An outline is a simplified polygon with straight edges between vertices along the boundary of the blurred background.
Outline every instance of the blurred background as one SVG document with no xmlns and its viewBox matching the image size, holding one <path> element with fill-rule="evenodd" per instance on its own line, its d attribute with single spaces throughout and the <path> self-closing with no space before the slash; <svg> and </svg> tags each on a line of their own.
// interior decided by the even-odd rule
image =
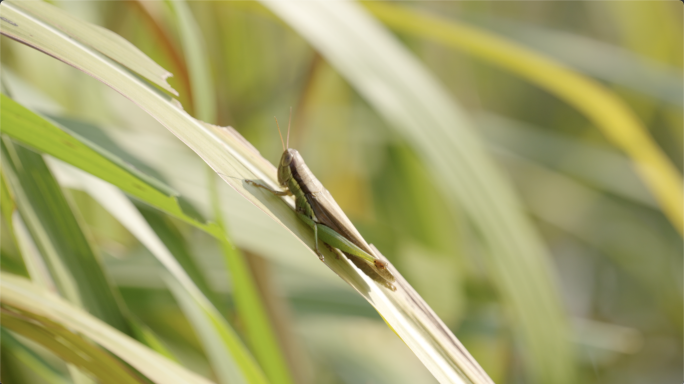
<svg viewBox="0 0 684 384">
<path fill-rule="evenodd" d="M 268 9 L 255 2 L 188 2 L 204 40 L 215 97 L 209 109 L 195 98 L 177 21 L 164 2 L 108 2 L 52 1 L 72 15 L 116 32 L 175 75 L 169 80 L 185 110 L 214 124 L 234 127 L 275 165 L 282 151 L 273 116 L 284 126 L 292 106 L 291 142 L 368 241 L 383 251 L 497 383 L 526 383 L 531 381 L 509 311 L 483 253 L 482 237 L 460 207 L 450 204 L 411 142 L 398 134 L 322 55 Z M 571 327 L 578 383 L 671 383 L 682 382 L 682 240 L 629 161 L 588 118 L 564 101 L 511 72 L 464 52 L 398 29 L 392 32 L 463 107 L 473 130 L 517 194 L 525 214 L 548 248 L 551 271 Z M 602 84 L 622 100 L 639 117 L 666 156 L 682 171 L 683 32 L 681 2 L 502 2 L 401 2 L 397 5 L 481 29 L 547 57 Z M 244 252 L 265 296 L 298 383 L 429 383 L 435 380 L 367 302 L 322 265 L 300 242 L 222 184 L 224 215 L 234 242 Z M 19 103 L 49 116 L 179 190 L 209 218 L 208 172 L 202 161 L 167 130 L 126 99 L 90 77 L 43 54 L 2 37 L 2 80 Z M 110 275 L 132 313 L 151 328 L 185 366 L 210 378 L 214 377 L 200 342 L 159 275 L 159 262 L 114 218 L 84 191 L 67 189 Z M 239 331 L 240 321 L 233 309 L 230 272 L 224 265 L 219 246 L 212 237 L 180 221 L 164 216 L 181 246 L 194 260 L 221 310 Z M 2 349 L 3 383 L 43 383 L 6 350 Z M 8 241 L 2 241 L 2 269 L 12 271 L 20 259 Z"/>
</svg>

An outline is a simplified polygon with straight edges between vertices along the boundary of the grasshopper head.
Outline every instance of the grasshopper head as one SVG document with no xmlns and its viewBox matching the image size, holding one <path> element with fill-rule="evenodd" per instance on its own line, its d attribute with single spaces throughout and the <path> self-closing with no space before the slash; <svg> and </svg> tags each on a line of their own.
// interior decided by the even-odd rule
<svg viewBox="0 0 684 384">
<path fill-rule="evenodd" d="M 296 156 L 300 156 L 297 150 L 289 148 L 284 151 L 279 164 L 278 169 L 278 180 L 281 186 L 286 186 L 289 179 L 292 177 L 291 166 Z"/>
</svg>

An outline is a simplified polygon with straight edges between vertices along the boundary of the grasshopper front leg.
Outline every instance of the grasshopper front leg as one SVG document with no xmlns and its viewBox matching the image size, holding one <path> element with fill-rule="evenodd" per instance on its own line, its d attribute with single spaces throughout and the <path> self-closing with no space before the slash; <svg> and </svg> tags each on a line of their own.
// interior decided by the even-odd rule
<svg viewBox="0 0 684 384">
<path fill-rule="evenodd" d="M 314 232 L 315 244 L 315 252 L 321 261 L 324 261 L 324 255 L 319 251 L 318 242 L 318 229 L 319 223 L 315 223 L 312 219 L 308 217 L 301 212 L 297 211 L 298 216 L 304 220 L 309 226 L 313 228 Z M 269 187 L 258 183 L 251 180 L 244 180 L 247 184 L 267 190 L 277 196 L 287 196 L 294 194 L 288 189 L 281 191 L 272 189 Z"/>
<path fill-rule="evenodd" d="M 250 185 L 264 189 L 272 193 L 277 196 L 291 196 L 292 192 L 288 189 L 286 189 L 282 191 L 272 189 L 269 187 L 258 183 L 251 180 L 245 180 L 246 183 Z"/>
</svg>

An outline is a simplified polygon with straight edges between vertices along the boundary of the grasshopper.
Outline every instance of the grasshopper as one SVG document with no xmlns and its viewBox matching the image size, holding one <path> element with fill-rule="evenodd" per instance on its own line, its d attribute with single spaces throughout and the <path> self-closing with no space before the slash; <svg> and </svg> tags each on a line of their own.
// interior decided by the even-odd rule
<svg viewBox="0 0 684 384">
<path fill-rule="evenodd" d="M 325 259 L 319 250 L 319 239 L 331 248 L 337 248 L 362 271 L 374 280 L 391 290 L 396 290 L 393 284 L 395 278 L 389 270 L 387 262 L 376 256 L 333 198 L 329 192 L 310 170 L 297 150 L 289 147 L 289 137 L 291 114 L 287 134 L 287 147 L 284 140 L 276 118 L 283 151 L 277 170 L 278 181 L 283 190 L 275 190 L 251 180 L 245 180 L 250 185 L 264 189 L 278 196 L 294 196 L 296 214 L 314 231 L 315 251 L 321 261 Z"/>
</svg>

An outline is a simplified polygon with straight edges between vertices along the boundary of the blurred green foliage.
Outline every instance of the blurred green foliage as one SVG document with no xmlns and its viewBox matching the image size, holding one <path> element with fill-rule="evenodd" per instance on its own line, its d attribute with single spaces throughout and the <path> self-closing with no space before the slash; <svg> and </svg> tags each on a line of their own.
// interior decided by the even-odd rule
<svg viewBox="0 0 684 384">
<path fill-rule="evenodd" d="M 554 271 L 573 330 L 581 383 L 661 383 L 682 381 L 682 240 L 623 155 L 586 118 L 564 102 L 516 76 L 460 52 L 404 32 L 398 36 L 466 109 L 494 158 L 515 188 L 553 256 Z M 412 146 L 391 130 L 365 100 L 305 41 L 257 2 L 188 2 L 205 41 L 216 109 L 214 124 L 234 127 L 274 164 L 282 151 L 272 116 L 285 120 L 290 106 L 294 107 L 291 142 L 366 238 L 382 250 L 453 331 L 496 383 L 529 383 L 517 335 L 484 259 L 480 235 L 458 207 L 448 206 Z M 682 35 L 682 14 L 679 2 L 463 2 L 401 3 L 447 18 L 469 22 L 553 58 L 604 84 L 628 104 L 673 163 L 682 170 Z M 236 245 L 244 250 L 271 312 L 295 380 L 302 383 L 431 382 L 430 374 L 362 299 L 327 275 L 306 269 L 264 246 L 259 226 L 228 216 Z M 2 80 L 12 96 L 35 111 L 92 124 L 77 133 L 123 157 L 122 153 L 158 173 L 211 217 L 205 206 L 209 193 L 191 184 L 204 181 L 204 166 L 166 130 L 107 87 L 68 66 L 2 37 Z M 202 346 L 172 296 L 158 276 L 160 268 L 149 252 L 91 197 L 80 191 L 68 190 L 68 196 L 131 314 L 153 330 L 182 365 L 215 379 Z M 169 81 L 187 112 L 201 111 L 171 9 L 158 2 L 63 2 L 55 3 L 75 16 L 117 32 L 174 75 Z M 218 307 L 239 332 L 246 329 L 234 312 L 230 273 L 224 267 L 219 243 L 184 221 L 156 217 L 180 243 L 194 275 L 202 275 Z M 2 380 L 14 383 L 49 383 L 25 368 L 18 346 L 2 341 Z M 3 271 L 22 273 L 23 267 L 4 215 L 1 249 Z M 67 372 L 62 363 L 25 339 L 24 343 L 43 356 L 55 372 Z M 76 132 L 77 124 L 62 123 Z"/>
</svg>

